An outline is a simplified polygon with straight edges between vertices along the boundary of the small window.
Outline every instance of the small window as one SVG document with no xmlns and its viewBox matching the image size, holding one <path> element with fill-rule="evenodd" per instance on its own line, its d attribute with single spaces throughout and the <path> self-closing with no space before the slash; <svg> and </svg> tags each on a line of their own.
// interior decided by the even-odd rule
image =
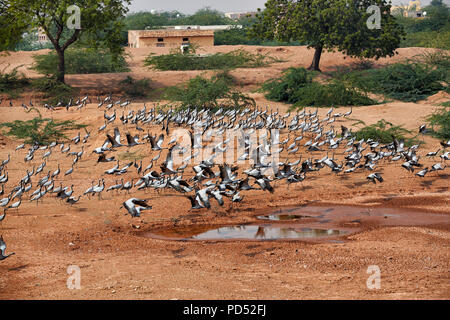
<svg viewBox="0 0 450 320">
<path fill-rule="evenodd" d="M 159 47 L 164 47 L 165 46 L 164 43 L 156 43 L 156 46 Z"/>
<path fill-rule="evenodd" d="M 158 38 L 158 42 L 164 42 L 164 38 Z"/>
<path fill-rule="evenodd" d="M 184 39 L 183 37 L 183 42 L 188 42 L 189 40 L 189 38 L 185 37 Z"/>
</svg>

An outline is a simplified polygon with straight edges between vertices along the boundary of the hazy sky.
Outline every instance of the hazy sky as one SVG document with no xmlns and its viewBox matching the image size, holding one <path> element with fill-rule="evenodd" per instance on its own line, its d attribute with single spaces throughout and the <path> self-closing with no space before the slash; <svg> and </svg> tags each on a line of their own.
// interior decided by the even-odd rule
<svg viewBox="0 0 450 320">
<path fill-rule="evenodd" d="M 177 10 L 183 13 L 191 14 L 201 8 L 208 7 L 224 12 L 237 12 L 254 11 L 258 8 L 264 8 L 264 4 L 267 0 L 132 0 L 132 3 L 130 7 L 130 12 L 145 11 L 149 11 L 153 9 L 160 11 L 164 11 Z M 409 3 L 409 0 L 394 0 L 393 3 L 397 4 L 401 3 L 405 4 Z M 422 5 L 430 4 L 428 3 L 432 0 L 421 0 Z M 449 2 L 449 0 L 445 0 L 444 2 Z"/>
<path fill-rule="evenodd" d="M 264 4 L 267 0 L 132 0 L 132 3 L 130 7 L 130 12 L 141 11 L 149 11 L 153 9 L 160 11 L 165 11 L 176 10 L 187 14 L 191 14 L 201 8 L 208 7 L 224 12 L 230 12 L 239 11 L 237 12 L 253 11 L 259 7 L 264 8 Z"/>
</svg>

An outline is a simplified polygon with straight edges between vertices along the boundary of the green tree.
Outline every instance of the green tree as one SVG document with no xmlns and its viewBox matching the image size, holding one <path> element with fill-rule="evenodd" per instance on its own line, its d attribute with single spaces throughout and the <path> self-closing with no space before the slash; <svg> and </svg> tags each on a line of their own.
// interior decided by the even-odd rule
<svg viewBox="0 0 450 320">
<path fill-rule="evenodd" d="M 431 5 L 422 9 L 426 12 L 426 18 L 419 22 L 420 27 L 421 27 L 419 31 L 437 31 L 445 29 L 450 31 L 450 9 L 447 5 L 443 3 L 438 1 L 438 2 L 431 3 Z"/>
<path fill-rule="evenodd" d="M 64 53 L 70 45 L 83 38 L 85 42 L 92 46 L 104 45 L 116 56 L 123 51 L 120 42 L 121 23 L 119 19 L 128 11 L 127 7 L 130 3 L 130 0 L 7 0 L 0 0 L 5 3 L 0 8 L 4 8 L 4 13 L 10 20 L 8 25 L 2 25 L 2 31 L 12 35 L 24 30 L 24 24 L 29 29 L 42 28 L 52 44 L 58 56 L 58 68 L 56 76 L 58 81 L 64 83 L 65 77 L 65 64 Z M 74 12 L 67 12 L 70 5 L 77 5 L 80 9 L 80 29 L 68 29 L 67 22 Z M 20 40 L 0 36 L 0 49 L 11 46 L 12 42 Z"/>
<path fill-rule="evenodd" d="M 432 6 L 444 6 L 445 4 L 444 5 L 443 0 L 432 0 L 430 4 Z"/>
<path fill-rule="evenodd" d="M 154 14 L 150 12 L 135 12 L 137 13 L 132 13 L 128 15 L 124 19 L 124 30 L 128 31 L 129 30 L 141 30 L 160 27 L 166 25 L 170 25 L 169 19 L 166 15 L 158 14 Z"/>
<path fill-rule="evenodd" d="M 26 31 L 28 27 L 28 23 L 24 21 L 20 22 L 16 21 L 14 15 L 11 14 L 10 9 L 10 4 L 8 0 L 0 0 L 0 51 L 9 50 L 14 48 L 15 46 L 21 39 L 22 34 Z"/>
<path fill-rule="evenodd" d="M 307 43 L 308 48 L 315 48 L 313 61 L 308 69 L 320 71 L 319 67 L 320 59 L 323 50 L 333 51 L 338 50 L 350 56 L 369 58 L 379 58 L 385 56 L 391 56 L 395 54 L 395 49 L 399 47 L 400 41 L 405 35 L 402 27 L 397 24 L 395 19 L 390 13 L 390 4 L 384 0 L 366 0 L 358 1 L 336 0 L 268 0 L 265 5 L 265 10 L 258 9 L 257 22 L 251 27 L 250 36 L 257 38 L 273 39 L 286 42 L 296 40 Z M 375 4 L 380 8 L 381 22 L 381 29 L 368 28 L 367 22 L 373 14 L 365 12 L 369 6 Z"/>
<path fill-rule="evenodd" d="M 231 19 L 225 17 L 224 14 L 216 10 L 212 10 L 211 8 L 207 7 L 202 9 L 201 9 L 196 12 L 192 15 L 188 16 L 181 20 L 182 23 L 188 25 L 218 25 L 235 24 Z"/>
</svg>

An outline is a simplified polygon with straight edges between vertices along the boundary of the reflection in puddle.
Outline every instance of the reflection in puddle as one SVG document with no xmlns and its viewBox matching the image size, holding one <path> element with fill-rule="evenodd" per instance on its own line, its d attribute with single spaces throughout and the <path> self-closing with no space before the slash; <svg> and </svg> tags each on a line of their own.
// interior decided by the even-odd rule
<svg viewBox="0 0 450 320">
<path fill-rule="evenodd" d="M 269 239 L 290 239 L 309 238 L 313 238 L 325 236 L 340 235 L 342 232 L 338 230 L 333 230 L 304 228 L 298 229 L 283 227 L 284 228 L 276 227 L 265 227 L 252 225 L 250 226 L 242 226 L 224 227 L 208 231 L 192 237 L 194 239 Z"/>
<path fill-rule="evenodd" d="M 346 233 L 345 231 L 330 229 L 324 229 L 281 227 L 250 225 L 241 225 L 237 226 L 231 226 L 221 227 L 190 235 L 182 238 L 184 240 L 199 240 L 244 239 L 268 240 L 285 239 L 307 239 L 342 235 Z M 172 235 L 167 232 L 164 232 L 164 237 L 169 238 L 175 237 L 181 240 L 180 238 L 181 234 L 175 231 Z"/>
<path fill-rule="evenodd" d="M 285 208 L 260 212 L 256 219 L 265 220 L 264 224 L 260 221 L 259 223 L 225 226 L 197 224 L 187 226 L 171 227 L 162 228 L 148 232 L 141 233 L 141 236 L 167 240 L 189 241 L 196 240 L 278 240 L 311 240 L 338 243 L 345 239 L 335 239 L 343 235 L 347 236 L 371 227 L 398 226 L 418 226 L 434 224 L 444 225 L 450 222 L 449 215 L 415 211 L 407 209 L 391 208 L 378 208 L 351 206 L 336 206 L 332 208 L 328 208 L 321 206 L 303 206 L 294 208 Z"/>
<path fill-rule="evenodd" d="M 296 220 L 300 219 L 309 218 L 313 218 L 312 216 L 302 215 L 295 215 L 285 214 L 275 214 L 271 215 L 257 216 L 257 218 L 262 220 L 281 221 Z"/>
</svg>

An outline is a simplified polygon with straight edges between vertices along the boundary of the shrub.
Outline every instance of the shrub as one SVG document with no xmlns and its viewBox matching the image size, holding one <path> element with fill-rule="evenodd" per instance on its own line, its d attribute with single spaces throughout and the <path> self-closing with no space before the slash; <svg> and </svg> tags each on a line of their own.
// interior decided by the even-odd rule
<svg viewBox="0 0 450 320">
<path fill-rule="evenodd" d="M 6 93 L 14 97 L 17 93 L 19 91 L 29 84 L 29 80 L 23 76 L 18 73 L 18 66 L 12 70 L 8 72 L 6 70 L 7 66 L 0 71 L 0 93 Z"/>
<path fill-rule="evenodd" d="M 280 78 L 276 79 L 272 79 L 266 82 L 262 86 L 262 91 L 267 92 L 266 97 L 267 99 L 280 102 L 284 102 L 293 103 L 297 102 L 294 98 L 295 92 L 300 88 L 312 83 L 312 77 L 310 73 L 303 68 L 290 68 L 285 70 Z"/>
<path fill-rule="evenodd" d="M 232 88 L 229 83 L 222 77 L 215 76 L 210 79 L 208 79 L 198 76 L 188 81 L 186 85 L 168 88 L 165 93 L 165 97 L 166 99 L 179 102 L 181 107 L 199 107 L 216 108 L 222 105 L 236 107 L 242 107 L 250 105 L 255 105 L 255 101 L 251 98 Z"/>
<path fill-rule="evenodd" d="M 260 40 L 249 39 L 247 35 L 247 30 L 244 28 L 240 29 L 235 27 L 236 28 L 231 28 L 227 30 L 221 30 L 214 33 L 214 45 L 260 45 L 262 41 Z"/>
<path fill-rule="evenodd" d="M 270 40 L 251 38 L 248 35 L 248 27 L 253 23 L 251 23 L 241 28 L 233 27 L 229 29 L 225 30 L 216 31 L 214 34 L 214 45 L 248 45 L 271 46 L 301 46 L 309 44 L 303 41 L 294 41 L 286 42 L 274 40 Z"/>
<path fill-rule="evenodd" d="M 71 120 L 61 121 L 46 118 L 42 118 L 40 116 L 27 121 L 17 120 L 13 122 L 5 123 L 0 124 L 0 128 L 10 128 L 6 135 L 14 136 L 19 139 L 25 139 L 25 143 L 33 144 L 37 143 L 40 145 L 46 145 L 52 142 L 66 137 L 63 132 L 69 130 L 82 128 L 87 126 L 78 124 Z"/>
<path fill-rule="evenodd" d="M 67 104 L 71 98 L 75 95 L 77 90 L 57 80 L 55 76 L 46 77 L 35 79 L 33 81 L 33 87 L 40 91 L 44 93 L 43 97 L 47 99 L 45 102 L 52 104 L 56 104 L 59 102 Z"/>
<path fill-rule="evenodd" d="M 296 101 L 294 106 L 315 106 L 319 107 L 342 106 L 356 106 L 377 104 L 377 102 L 369 98 L 366 94 L 355 88 L 347 85 L 341 81 L 334 81 L 327 84 L 321 84 L 314 82 L 296 91 L 293 96 Z"/>
<path fill-rule="evenodd" d="M 405 140 L 405 145 L 409 146 L 418 142 L 416 139 L 406 137 L 407 134 L 411 134 L 412 132 L 406 129 L 401 126 L 397 126 L 383 119 L 382 119 L 377 122 L 378 123 L 366 126 L 357 131 L 352 134 L 357 140 L 364 139 L 371 139 L 378 142 L 386 144 L 392 142 L 394 137 L 398 140 Z"/>
<path fill-rule="evenodd" d="M 448 102 L 443 104 L 443 108 L 440 109 L 427 118 L 428 123 L 432 126 L 430 133 L 434 136 L 441 139 L 450 139 L 450 102 Z"/>
<path fill-rule="evenodd" d="M 441 72 L 441 78 L 448 83 L 450 76 L 450 55 L 447 51 L 443 50 L 439 50 L 432 52 L 426 52 L 415 57 L 421 62 Z"/>
<path fill-rule="evenodd" d="M 119 82 L 120 88 L 120 89 L 128 95 L 132 97 L 147 97 L 150 89 L 150 80 L 147 78 L 136 80 L 130 76 L 127 76 L 127 78 Z"/>
<path fill-rule="evenodd" d="M 436 48 L 450 50 L 450 31 L 425 31 L 423 32 L 409 33 L 406 37 L 401 43 L 400 47 L 421 47 Z"/>
<path fill-rule="evenodd" d="M 80 48 L 72 48 L 65 51 L 65 68 L 66 74 L 79 74 L 102 73 L 124 72 L 129 71 L 124 56 L 119 56 L 116 60 L 113 55 L 105 50 L 92 50 Z M 35 61 L 33 68 L 41 74 L 52 75 L 56 74 L 58 62 L 58 58 L 55 50 L 43 55 L 38 55 L 34 57 Z"/>
<path fill-rule="evenodd" d="M 429 65 L 411 62 L 406 63 L 399 63 L 393 64 L 384 68 L 368 70 L 349 74 L 346 78 L 351 84 L 365 91 L 383 94 L 388 97 L 404 101 L 411 101 L 415 102 L 423 99 L 430 95 L 434 94 L 445 88 L 440 82 L 446 79 L 443 71 Z"/>
<path fill-rule="evenodd" d="M 224 69 L 219 71 L 213 76 L 213 79 L 218 79 L 222 80 L 229 85 L 235 85 L 237 84 L 237 80 L 231 75 L 228 69 Z"/>
<path fill-rule="evenodd" d="M 351 86 L 347 85 L 343 81 L 335 80 L 326 84 L 322 84 L 312 81 L 312 74 L 307 71 L 303 68 L 289 68 L 284 72 L 280 78 L 270 80 L 263 84 L 261 90 L 267 93 L 265 97 L 270 100 L 294 104 L 294 106 L 313 106 L 322 107 L 338 105 L 346 106 L 351 105 L 367 105 L 376 104 L 377 102 L 369 98 L 363 93 Z"/>
<path fill-rule="evenodd" d="M 180 52 L 173 52 L 169 54 L 156 56 L 152 55 L 148 56 L 144 61 L 144 65 L 150 67 L 163 71 L 188 70 L 207 70 L 222 69 L 245 68 L 250 68 L 261 67 L 277 61 L 275 58 L 266 56 L 261 54 L 253 54 L 241 49 L 225 53 L 219 53 L 201 56 L 193 53 L 183 54 Z"/>
</svg>

